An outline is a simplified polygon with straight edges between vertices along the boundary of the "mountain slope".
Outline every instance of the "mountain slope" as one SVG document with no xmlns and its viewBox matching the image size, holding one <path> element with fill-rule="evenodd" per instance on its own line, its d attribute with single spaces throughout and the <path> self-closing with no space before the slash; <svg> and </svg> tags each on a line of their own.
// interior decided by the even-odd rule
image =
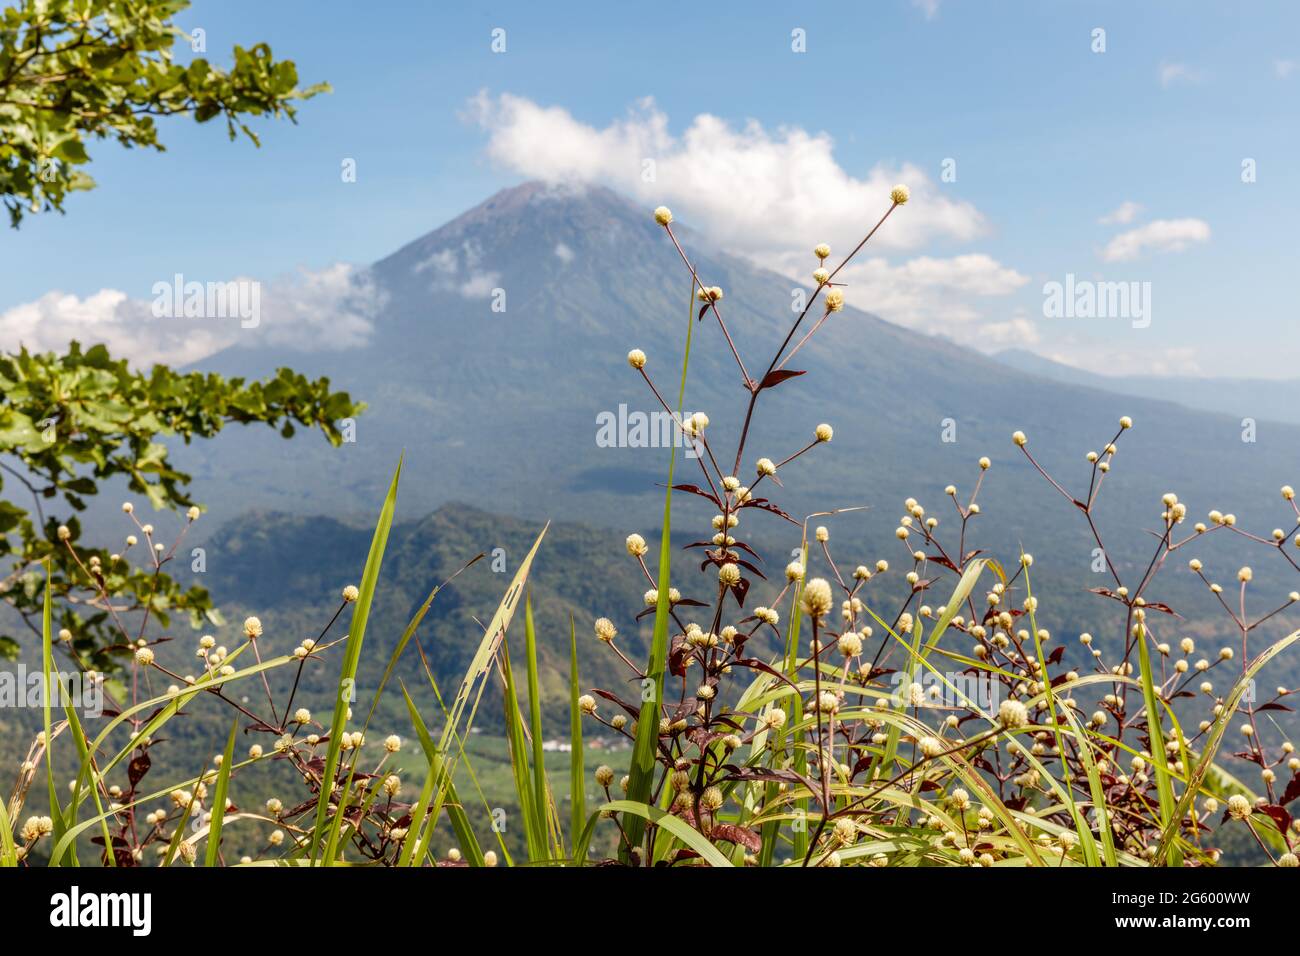
<svg viewBox="0 0 1300 956">
<path fill-rule="evenodd" d="M 1023 349 L 1006 349 L 995 354 L 997 360 L 1016 369 L 1058 382 L 1105 390 L 1119 394 L 1174 401 L 1193 409 L 1300 425 L 1300 380 L 1256 380 L 1240 378 L 1201 378 L 1189 376 L 1159 376 L 1149 377 L 1101 375 L 1060 363 Z"/>
<path fill-rule="evenodd" d="M 507 190 L 374 265 L 374 277 L 387 299 L 368 345 L 347 352 L 227 351 L 202 364 L 227 374 L 261 375 L 281 363 L 332 378 L 372 406 L 357 422 L 357 441 L 335 451 L 308 440 L 286 443 L 268 432 L 233 432 L 177 456 L 198 474 L 197 497 L 214 506 L 218 522 L 255 505 L 300 513 L 371 514 L 401 453 L 407 454 L 400 514 L 422 514 L 454 499 L 506 515 L 580 520 L 629 532 L 657 525 L 667 456 L 661 448 L 599 448 L 597 417 L 620 409 L 654 411 L 657 403 L 623 360 L 629 347 L 643 348 L 662 393 L 675 394 L 687 317 L 688 276 L 671 245 L 646 211 L 608 190 L 564 191 L 528 184 Z M 1009 440 L 1012 430 L 1024 428 L 1040 461 L 1081 494 L 1088 481 L 1084 453 L 1107 442 L 1122 414 L 1133 415 L 1097 516 L 1113 558 L 1126 570 L 1146 567 L 1163 492 L 1175 490 L 1197 518 L 1215 507 L 1238 514 L 1242 526 L 1263 532 L 1295 522 L 1276 489 L 1300 481 L 1300 427 L 1269 423 L 1253 444 L 1241 441 L 1240 419 L 1028 375 L 944 340 L 923 336 L 857 310 L 849 307 L 829 321 L 794 364 L 810 372 L 764 395 L 741 470 L 747 478 L 760 454 L 779 460 L 807 443 L 819 421 L 835 425 L 835 439 L 785 468 L 778 502 L 793 515 L 858 504 L 870 508 L 835 522 L 837 540 L 857 547 L 852 559 L 900 556 L 892 536 L 903 498 L 913 496 L 946 521 L 942 490 L 949 481 L 968 491 L 981 454 L 994 460 L 982 493 L 981 542 L 1003 549 L 1031 548 L 1042 566 L 1082 585 L 1096 585 L 1088 530 L 1072 507 L 1032 470 Z M 753 370 L 762 367 L 791 322 L 791 280 L 718 253 L 685 227 L 680 232 L 705 281 L 727 290 L 722 306 L 738 346 Z M 709 412 L 720 459 L 733 457 L 745 392 L 715 322 L 696 323 L 686 407 Z M 795 543 L 789 524 L 748 520 L 750 536 L 789 548 Z M 702 502 L 686 501 L 675 528 L 705 527 L 710 513 Z M 505 290 L 505 312 L 492 312 L 492 289 Z M 948 419 L 955 423 L 955 441 L 944 441 Z"/>
</svg>

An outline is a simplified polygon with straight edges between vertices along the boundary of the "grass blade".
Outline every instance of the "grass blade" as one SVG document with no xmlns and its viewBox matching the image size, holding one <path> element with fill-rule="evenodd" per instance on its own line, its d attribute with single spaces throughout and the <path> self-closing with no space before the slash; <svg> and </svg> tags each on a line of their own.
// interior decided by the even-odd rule
<svg viewBox="0 0 1300 956">
<path fill-rule="evenodd" d="M 213 867 L 218 866 L 222 827 L 225 815 L 229 780 L 233 764 L 234 750 L 238 726 L 237 717 L 232 723 L 216 783 L 214 796 L 211 807 L 211 816 L 205 850 L 204 866 Z"/>
<path fill-rule="evenodd" d="M 573 618 L 570 614 L 570 741 L 571 750 L 570 765 L 571 841 L 576 863 L 581 866 L 585 861 L 577 857 L 578 841 L 586 818 L 585 777 L 582 722 L 578 704 L 580 685 L 576 638 Z"/>
<path fill-rule="evenodd" d="M 650 698 L 643 701 L 638 718 L 629 777 L 628 802 L 634 805 L 643 805 L 648 801 L 653 780 L 668 643 L 671 548 L 671 498 L 676 456 L 676 441 L 670 451 L 667 486 L 665 494 L 657 585 L 658 593 L 649 661 L 645 677 L 653 683 Z M 695 290 L 692 283 L 687 313 L 687 331 L 677 409 L 679 420 L 682 412 L 694 323 Z M 645 816 L 634 813 L 624 827 L 630 846 L 638 846 L 645 833 Z M 630 847 L 622 846 L 619 853 L 626 861 Z"/>
<path fill-rule="evenodd" d="M 318 850 L 325 850 L 323 863 L 328 866 L 332 862 L 339 825 L 344 813 L 338 813 L 328 839 L 324 840 L 333 784 L 339 765 L 342 733 L 346 724 L 350 702 L 354 696 L 355 679 L 365 630 L 383 556 L 394 515 L 397 492 L 402 466 L 399 461 L 383 505 L 373 536 L 354 608 L 337 690 L 328 746 L 309 849 L 312 859 L 318 860 Z"/>
</svg>

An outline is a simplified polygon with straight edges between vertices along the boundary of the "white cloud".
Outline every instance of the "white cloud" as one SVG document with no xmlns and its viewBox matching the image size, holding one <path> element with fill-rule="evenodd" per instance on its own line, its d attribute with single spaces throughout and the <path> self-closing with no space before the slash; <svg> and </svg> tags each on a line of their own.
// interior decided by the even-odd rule
<svg viewBox="0 0 1300 956">
<path fill-rule="evenodd" d="M 1100 218 L 1098 222 L 1102 224 L 1127 224 L 1133 222 L 1136 217 L 1143 207 L 1135 201 L 1126 200 L 1115 209 Z"/>
<path fill-rule="evenodd" d="M 553 250 L 555 255 L 565 264 L 571 263 L 575 257 L 573 250 L 566 243 L 558 242 Z"/>
<path fill-rule="evenodd" d="M 579 121 L 567 111 L 506 93 L 495 98 L 480 92 L 466 114 L 486 132 L 488 157 L 520 175 L 553 183 L 601 182 L 651 205 L 665 204 L 673 208 L 677 219 L 699 230 L 713 246 L 809 283 L 809 248 L 828 241 L 837 255 L 853 249 L 888 206 L 887 194 L 896 182 L 910 185 L 912 200 L 893 214 L 865 251 L 874 254 L 912 250 L 939 242 L 967 242 L 988 233 L 986 219 L 970 202 L 952 198 L 921 169 L 909 163 L 878 163 L 861 176 L 850 174 L 835 160 L 831 137 L 792 126 L 769 130 L 753 120 L 737 127 L 707 113 L 695 117 L 680 137 L 670 133 L 668 117 L 649 99 L 640 100 L 626 117 L 599 128 Z M 856 261 L 841 274 L 850 304 L 902 323 L 942 332 L 957 322 L 968 329 L 983 318 L 972 299 L 1010 294 L 1029 280 L 983 253 L 946 257 L 921 256 L 895 264 L 881 257 Z"/>
<path fill-rule="evenodd" d="M 23 346 L 33 351 L 64 350 L 74 338 L 84 345 L 105 344 L 115 357 L 125 357 L 139 369 L 157 363 L 179 366 L 196 362 L 231 346 L 282 346 L 308 351 L 351 348 L 364 343 L 372 330 L 372 319 L 381 301 L 366 272 L 345 264 L 336 264 L 318 271 L 305 270 L 256 284 L 259 310 L 256 327 L 246 327 L 237 314 L 227 318 L 156 317 L 152 299 L 133 299 L 121 290 L 105 289 L 84 297 L 55 290 L 32 302 L 17 305 L 0 314 L 0 348 L 11 351 Z M 159 283 L 171 286 L 175 280 L 169 275 Z M 243 284 L 254 281 L 241 278 L 232 281 Z M 185 276 L 183 282 L 196 281 L 194 276 Z"/>
<path fill-rule="evenodd" d="M 875 247 L 910 250 L 937 239 L 972 240 L 988 231 L 984 216 L 969 202 L 949 198 L 922 170 L 909 163 L 877 164 L 862 177 L 851 175 L 834 159 L 832 138 L 791 126 L 769 131 L 753 120 L 736 127 L 713 115 L 698 114 L 679 138 L 669 133 L 667 116 L 648 98 L 639 101 L 626 117 L 599 129 L 576 120 L 568 111 L 509 94 L 492 97 L 483 92 L 472 101 L 469 115 L 488 134 L 487 153 L 492 160 L 522 175 L 552 182 L 583 181 L 604 183 L 648 203 L 678 206 L 677 217 L 703 230 L 729 250 L 756 257 L 784 252 L 795 237 L 852 247 L 887 207 L 889 190 L 898 181 L 909 183 L 913 199 L 872 242 Z"/>
<path fill-rule="evenodd" d="M 1194 84 L 1203 81 L 1203 74 L 1185 64 L 1174 62 L 1161 63 L 1158 74 L 1160 85 L 1165 88 L 1181 84 Z"/>
<path fill-rule="evenodd" d="M 476 242 L 466 240 L 459 246 L 449 246 L 435 251 L 412 268 L 415 273 L 432 272 L 430 288 L 436 291 L 451 291 L 469 299 L 488 298 L 500 282 L 499 272 L 483 269 L 483 252 Z"/>
<path fill-rule="evenodd" d="M 950 334 L 961 338 L 983 332 L 984 313 L 976 299 L 1009 295 L 1029 282 L 1029 278 L 982 253 L 973 253 L 948 258 L 918 257 L 894 265 L 880 256 L 855 262 L 843 270 L 835 280 L 845 282 L 846 299 L 850 305 L 882 315 L 892 321 L 929 332 Z"/>
<path fill-rule="evenodd" d="M 927 19 L 933 19 L 937 17 L 940 5 L 940 0 L 911 0 L 912 5 L 922 11 Z"/>
<path fill-rule="evenodd" d="M 1295 71 L 1298 64 L 1295 60 L 1287 59 L 1277 59 L 1274 63 L 1274 68 L 1275 76 L 1280 79 L 1284 79 L 1288 77 Z"/>
<path fill-rule="evenodd" d="M 1101 258 L 1106 261 L 1125 261 L 1135 259 L 1146 251 L 1167 252 L 1177 252 L 1186 249 L 1190 244 L 1209 241 L 1211 230 L 1205 220 L 1194 218 L 1172 220 L 1155 220 L 1145 225 L 1116 235 L 1101 252 Z"/>
</svg>

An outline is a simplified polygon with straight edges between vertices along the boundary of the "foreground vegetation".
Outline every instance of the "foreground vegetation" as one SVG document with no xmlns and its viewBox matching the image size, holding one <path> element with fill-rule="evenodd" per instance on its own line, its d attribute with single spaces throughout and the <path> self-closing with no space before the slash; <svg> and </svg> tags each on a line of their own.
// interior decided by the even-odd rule
<svg viewBox="0 0 1300 956">
<path fill-rule="evenodd" d="M 264 654 L 262 621 L 249 616 L 233 648 L 203 636 L 191 653 L 124 621 L 112 582 L 67 534 L 54 535 L 89 605 L 119 631 L 129 677 L 101 720 L 84 722 L 72 700 L 45 700 L 44 724 L 0 813 L 0 863 L 68 865 L 100 856 L 107 865 L 499 865 L 1075 866 L 1214 865 L 1229 834 L 1247 835 L 1274 866 L 1295 867 L 1300 830 L 1285 807 L 1300 794 L 1300 760 L 1271 716 L 1289 711 L 1290 688 L 1260 691 L 1267 668 L 1300 638 L 1281 625 L 1300 593 L 1268 601 L 1253 591 L 1254 570 L 1216 568 L 1212 550 L 1227 535 L 1252 543 L 1263 558 L 1300 572 L 1288 531 L 1254 534 L 1216 510 L 1197 523 L 1173 491 L 1154 503 L 1151 562 L 1132 580 L 1110 563 L 1093 514 L 1133 422 L 1123 418 L 1108 443 L 1088 455 L 1080 488 L 1050 475 L 1034 460 L 1028 435 L 1011 439 L 1090 531 L 1111 580 L 1094 598 L 1111 608 L 1115 639 L 1067 648 L 1038 624 L 1030 553 L 998 560 L 975 545 L 988 458 L 973 462 L 969 494 L 949 485 L 943 510 L 906 500 L 891 549 L 859 563 L 836 556 L 830 541 L 836 511 L 795 518 L 781 509 L 781 468 L 798 457 L 832 453 L 833 427 L 810 421 L 807 445 L 748 463 L 747 438 L 764 394 L 803 372 L 789 363 L 846 300 L 834 277 L 909 198 L 898 186 L 882 219 L 834 270 L 826 246 L 816 248 L 815 290 L 762 371 L 752 375 L 722 318 L 723 291 L 698 277 L 662 206 L 654 215 L 680 253 L 690 284 L 675 408 L 655 380 L 650 357 L 633 348 L 627 362 L 695 447 L 699 475 L 682 481 L 671 451 L 657 564 L 642 533 L 627 536 L 627 557 L 647 583 L 640 614 L 654 622 L 648 661 L 630 658 L 610 618 L 570 623 L 568 756 L 547 752 L 529 579 L 548 533 L 543 528 L 476 640 L 473 658 L 456 686 L 439 686 L 417 637 L 427 612 L 457 575 L 433 588 L 411 617 L 373 687 L 356 680 L 397 501 L 400 465 L 384 501 L 358 585 L 345 588 L 321 630 L 284 655 Z M 696 337 L 714 329 L 739 371 L 745 410 L 733 460 L 702 414 L 680 414 Z M 150 773 L 171 721 L 200 707 L 224 708 L 230 730 L 186 779 L 156 783 Z M 1190 573 L 1215 597 L 1238 640 L 1208 651 L 1179 633 L 1181 617 L 1153 594 L 1161 574 Z M 502 823 L 471 743 L 485 693 L 500 694 L 517 821 Z M 771 584 L 746 529 L 760 519 L 787 524 L 799 549 Z M 671 531 L 684 506 L 705 504 L 697 572 L 673 570 Z M 51 687 L 56 650 L 66 650 L 83 682 L 90 667 L 57 634 L 49 577 L 41 596 L 43 669 Z M 302 671 L 328 661 L 338 672 L 330 712 L 311 713 L 296 696 Z M 578 663 L 591 646 L 616 657 L 629 682 L 610 688 L 586 688 Z M 293 788 L 256 806 L 239 806 L 231 789 L 261 772 L 280 774 Z M 592 766 L 591 736 L 626 740 L 627 772 L 613 760 Z M 373 723 L 395 698 L 408 718 L 411 740 Z M 158 574 L 173 552 L 139 527 L 149 547 L 143 564 Z M 418 683 L 397 675 L 404 654 L 421 659 Z M 1285 525 L 1300 521 L 1292 489 L 1282 488 Z M 293 675 L 288 694 L 272 692 L 271 672 Z M 70 785 L 54 769 L 60 759 L 76 767 Z M 637 596 L 607 592 L 610 606 Z"/>
</svg>

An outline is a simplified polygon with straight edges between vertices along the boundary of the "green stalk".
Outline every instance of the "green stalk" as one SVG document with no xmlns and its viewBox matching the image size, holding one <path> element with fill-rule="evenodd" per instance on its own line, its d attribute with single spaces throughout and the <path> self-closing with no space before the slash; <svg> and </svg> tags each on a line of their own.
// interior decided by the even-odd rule
<svg viewBox="0 0 1300 956">
<path fill-rule="evenodd" d="M 629 778 L 628 801 L 634 804 L 646 804 L 650 796 L 654 773 L 668 644 L 668 628 L 670 615 L 671 511 L 672 489 L 676 455 L 676 441 L 671 448 L 663 516 L 657 584 L 658 595 L 650 655 L 646 675 L 653 685 L 649 699 L 643 700 L 638 718 Z M 688 305 L 687 333 L 677 407 L 677 417 L 681 417 L 693 334 L 695 290 L 692 283 Z M 624 827 L 630 846 L 638 846 L 645 834 L 646 820 L 640 813 L 625 817 Z M 619 856 L 626 861 L 629 857 L 629 846 L 621 846 Z"/>
</svg>

